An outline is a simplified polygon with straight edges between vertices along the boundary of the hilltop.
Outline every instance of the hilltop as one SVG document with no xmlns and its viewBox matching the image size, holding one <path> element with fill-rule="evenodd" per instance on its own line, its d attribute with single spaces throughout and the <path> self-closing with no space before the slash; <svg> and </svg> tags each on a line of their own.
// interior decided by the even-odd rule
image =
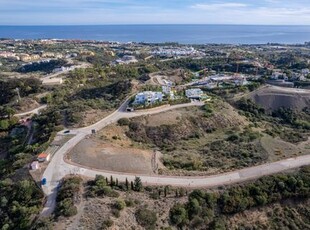
<svg viewBox="0 0 310 230">
<path fill-rule="evenodd" d="M 306 107 L 310 107 L 310 90 L 305 89 L 287 88 L 267 85 L 256 90 L 250 93 L 249 96 L 253 101 L 263 107 L 267 111 L 274 111 L 282 107 L 294 109 L 300 111 Z"/>
</svg>

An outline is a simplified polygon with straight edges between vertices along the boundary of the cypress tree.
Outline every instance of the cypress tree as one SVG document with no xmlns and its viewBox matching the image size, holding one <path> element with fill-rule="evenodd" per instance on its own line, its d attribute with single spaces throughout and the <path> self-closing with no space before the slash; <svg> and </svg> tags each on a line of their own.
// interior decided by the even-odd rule
<svg viewBox="0 0 310 230">
<path fill-rule="evenodd" d="M 129 190 L 129 183 L 127 178 L 126 177 L 125 186 L 126 184 L 126 189 Z"/>
</svg>

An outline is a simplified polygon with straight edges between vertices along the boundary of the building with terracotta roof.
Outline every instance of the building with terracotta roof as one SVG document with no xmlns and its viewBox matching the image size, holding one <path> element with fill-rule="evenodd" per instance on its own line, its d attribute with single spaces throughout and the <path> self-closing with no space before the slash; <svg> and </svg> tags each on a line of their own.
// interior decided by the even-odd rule
<svg viewBox="0 0 310 230">
<path fill-rule="evenodd" d="M 42 153 L 38 155 L 37 159 L 39 162 L 43 162 L 51 160 L 50 159 L 50 154 L 44 153 Z"/>
</svg>

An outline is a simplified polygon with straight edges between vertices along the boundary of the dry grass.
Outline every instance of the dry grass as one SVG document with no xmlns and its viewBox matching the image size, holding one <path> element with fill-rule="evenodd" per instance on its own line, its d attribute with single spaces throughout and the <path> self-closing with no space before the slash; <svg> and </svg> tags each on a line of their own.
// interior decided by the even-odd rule
<svg viewBox="0 0 310 230">
<path fill-rule="evenodd" d="M 136 211 L 140 208 L 145 207 L 157 213 L 157 221 L 155 229 L 159 229 L 162 227 L 169 227 L 169 211 L 175 202 L 185 202 L 187 198 L 186 197 L 180 198 L 175 198 L 172 192 L 167 198 L 163 198 L 156 200 L 150 198 L 148 194 L 144 193 L 128 192 L 120 192 L 120 198 L 111 198 L 107 197 L 101 198 L 84 198 L 81 203 L 84 204 L 79 207 L 79 213 L 78 215 L 67 220 L 63 219 L 57 222 L 54 226 L 58 226 L 56 230 L 69 229 L 101 229 L 103 222 L 108 219 L 112 220 L 114 224 L 110 229 L 116 229 L 123 230 L 132 229 L 143 230 L 144 228 L 138 224 L 135 215 Z M 130 200 L 134 203 L 132 207 L 127 207 L 120 212 L 120 217 L 115 217 L 112 213 L 113 205 L 117 199 Z"/>
<path fill-rule="evenodd" d="M 104 111 L 99 109 L 95 110 L 96 109 L 91 109 L 81 113 L 83 114 L 81 115 L 82 119 L 79 123 L 74 125 L 73 128 L 85 127 L 95 123 L 99 121 L 110 114 L 112 112 L 110 111 Z"/>
<path fill-rule="evenodd" d="M 309 149 L 307 149 L 307 144 L 310 144 L 310 140 L 298 144 L 294 144 L 290 143 L 284 141 L 279 138 L 274 138 L 268 135 L 263 135 L 265 136 L 261 138 L 261 143 L 263 147 L 268 153 L 269 157 L 269 161 L 276 161 L 285 158 L 295 157 L 300 155 L 309 154 Z"/>
</svg>

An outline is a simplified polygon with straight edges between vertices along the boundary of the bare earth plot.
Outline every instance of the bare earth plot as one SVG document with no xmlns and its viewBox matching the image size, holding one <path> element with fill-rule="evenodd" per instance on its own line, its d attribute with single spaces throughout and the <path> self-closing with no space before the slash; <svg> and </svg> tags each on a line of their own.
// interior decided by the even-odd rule
<svg viewBox="0 0 310 230">
<path fill-rule="evenodd" d="M 138 149 L 132 148 L 125 148 L 113 145 L 104 141 L 93 138 L 83 140 L 77 145 L 73 148 L 69 155 L 72 162 L 85 166 L 97 169 L 112 171 L 142 174 L 152 174 L 152 166 L 151 162 L 152 156 L 152 151 L 146 151 Z"/>
<path fill-rule="evenodd" d="M 291 108 L 298 110 L 301 110 L 306 107 L 310 107 L 310 90 L 302 89 L 288 88 L 273 86 L 268 85 L 260 88 L 254 91 L 249 95 L 255 102 L 263 107 L 267 110 L 276 110 L 280 108 L 280 107 Z"/>
</svg>

